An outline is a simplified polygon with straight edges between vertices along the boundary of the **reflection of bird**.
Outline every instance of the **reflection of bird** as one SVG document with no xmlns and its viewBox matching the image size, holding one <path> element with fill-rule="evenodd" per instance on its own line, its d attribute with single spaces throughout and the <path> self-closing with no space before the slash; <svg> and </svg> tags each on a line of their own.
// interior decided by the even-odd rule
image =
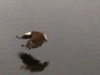
<svg viewBox="0 0 100 75">
<path fill-rule="evenodd" d="M 23 69 L 23 68 L 31 71 L 31 72 L 42 71 L 46 68 L 44 67 L 47 67 L 49 65 L 49 61 L 42 63 L 41 64 L 40 60 L 38 60 L 30 55 L 30 54 L 25 53 L 21 52 L 18 53 L 18 54 L 20 58 L 21 60 L 22 58 L 22 60 L 25 65 L 25 66 L 20 67 Z"/>
<path fill-rule="evenodd" d="M 43 46 L 41 45 L 45 42 L 47 42 L 47 38 L 46 34 L 45 34 L 41 32 L 36 31 L 33 31 L 25 33 L 22 37 L 15 36 L 18 38 L 27 39 L 29 39 L 26 45 L 23 45 L 22 43 L 22 47 L 24 47 L 24 46 L 28 48 L 29 49 L 34 48 L 38 48 L 36 47 Z"/>
</svg>

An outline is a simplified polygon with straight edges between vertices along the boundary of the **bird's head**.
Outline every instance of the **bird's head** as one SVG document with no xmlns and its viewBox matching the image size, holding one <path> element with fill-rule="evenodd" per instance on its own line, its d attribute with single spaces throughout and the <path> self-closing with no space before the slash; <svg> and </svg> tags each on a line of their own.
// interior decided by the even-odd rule
<svg viewBox="0 0 100 75">
<path fill-rule="evenodd" d="M 32 32 L 28 32 L 23 35 L 25 35 L 30 36 L 28 35 L 32 35 Z"/>
</svg>

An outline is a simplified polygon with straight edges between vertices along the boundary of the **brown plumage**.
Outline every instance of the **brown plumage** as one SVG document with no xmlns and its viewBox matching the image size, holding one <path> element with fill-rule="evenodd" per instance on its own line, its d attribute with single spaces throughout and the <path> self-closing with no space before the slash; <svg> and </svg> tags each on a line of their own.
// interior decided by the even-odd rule
<svg viewBox="0 0 100 75">
<path fill-rule="evenodd" d="M 16 36 L 17 38 L 28 39 L 29 39 L 26 45 L 23 45 L 22 43 L 22 47 L 27 47 L 29 49 L 34 48 L 38 48 L 40 45 L 41 47 L 44 42 L 47 42 L 47 37 L 44 33 L 36 31 L 32 31 L 27 33 L 26 33 L 21 37 Z"/>
</svg>

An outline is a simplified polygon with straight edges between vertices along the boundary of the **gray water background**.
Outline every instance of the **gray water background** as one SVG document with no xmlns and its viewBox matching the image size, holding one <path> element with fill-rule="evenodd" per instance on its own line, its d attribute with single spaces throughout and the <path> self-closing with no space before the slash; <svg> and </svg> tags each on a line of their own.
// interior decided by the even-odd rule
<svg viewBox="0 0 100 75">
<path fill-rule="evenodd" d="M 100 75 L 100 0 L 0 0 L 0 75 L 50 75 Z M 28 51 L 28 50 L 19 46 L 23 43 L 26 43 L 27 40 L 19 40 L 14 36 L 18 35 L 20 36 L 26 32 L 31 31 L 31 30 L 35 30 L 43 32 L 48 35 L 48 43 L 43 44 L 43 46 L 33 50 Z M 50 63 L 48 67 L 43 71 L 42 72 L 32 73 L 26 70 L 20 70 L 21 65 L 23 64 L 21 60 L 18 57 L 18 52 L 22 52 L 22 51 L 30 54 L 43 62 L 46 61 L 50 61 Z"/>
</svg>

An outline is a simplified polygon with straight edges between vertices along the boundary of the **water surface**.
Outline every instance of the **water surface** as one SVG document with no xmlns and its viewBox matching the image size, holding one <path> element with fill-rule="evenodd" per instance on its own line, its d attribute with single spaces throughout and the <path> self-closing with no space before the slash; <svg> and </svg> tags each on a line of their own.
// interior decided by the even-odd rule
<svg viewBox="0 0 100 75">
<path fill-rule="evenodd" d="M 3 75 L 34 75 L 32 74 L 41 75 L 99 75 L 100 73 L 100 22 L 100 1 L 98 0 L 94 1 L 94 0 L 47 0 L 40 0 L 42 1 L 36 0 L 8 0 L 10 1 L 5 0 L 1 0 L 0 3 L 0 43 L 0 74 Z M 20 46 L 22 43 L 26 43 L 27 40 L 19 40 L 14 36 L 18 35 L 20 36 L 24 33 L 32 30 L 37 30 L 45 33 L 48 37 L 48 43 L 45 43 L 42 47 L 32 50 L 28 51 L 27 49 L 23 48 Z M 46 61 L 50 61 L 49 65 L 44 71 L 40 72 L 32 73 L 28 71 L 24 70 L 20 70 L 20 66 L 23 64 L 19 58 L 18 57 L 18 52 L 22 52 L 20 51 L 26 52 L 37 58 L 43 62 Z"/>
</svg>

